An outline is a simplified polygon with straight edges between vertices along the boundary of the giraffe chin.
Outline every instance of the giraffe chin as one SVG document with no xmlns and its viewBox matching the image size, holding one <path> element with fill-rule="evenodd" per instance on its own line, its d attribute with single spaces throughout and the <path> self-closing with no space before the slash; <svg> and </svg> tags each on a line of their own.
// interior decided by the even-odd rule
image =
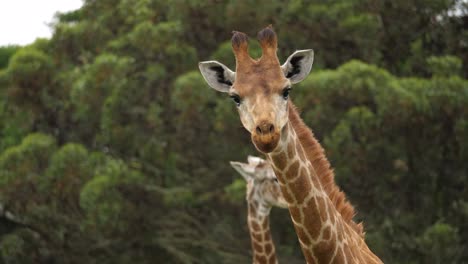
<svg viewBox="0 0 468 264">
<path fill-rule="evenodd" d="M 256 133 L 251 135 L 252 141 L 257 149 L 261 152 L 266 154 L 272 152 L 277 146 L 280 138 L 280 134 L 277 132 L 272 132 L 274 133 L 266 134 L 267 135 L 263 134 L 260 135 Z"/>
</svg>

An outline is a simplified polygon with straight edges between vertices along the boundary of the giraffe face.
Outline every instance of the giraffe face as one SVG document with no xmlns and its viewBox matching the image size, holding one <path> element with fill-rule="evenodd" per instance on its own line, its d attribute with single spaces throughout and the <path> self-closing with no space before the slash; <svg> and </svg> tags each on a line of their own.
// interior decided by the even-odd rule
<svg viewBox="0 0 468 264">
<path fill-rule="evenodd" d="M 247 186 L 246 199 L 250 204 L 255 205 L 257 215 L 262 216 L 267 216 L 272 206 L 287 208 L 287 203 L 282 195 L 279 183 L 270 164 L 261 158 L 249 156 L 248 161 L 250 163 L 231 162 L 231 164 L 244 178 L 247 182 Z"/>
<path fill-rule="evenodd" d="M 278 143 L 280 136 L 280 132 L 288 120 L 288 105 L 289 93 L 291 89 L 291 83 L 284 75 L 280 68 L 260 63 L 256 63 L 249 66 L 252 68 L 248 73 L 243 72 L 239 72 L 236 76 L 235 82 L 229 90 L 229 95 L 234 99 L 243 126 L 250 132 L 252 140 L 258 150 L 264 153 L 268 153 L 274 150 Z M 252 74 L 249 72 L 257 72 L 260 74 Z"/>
<path fill-rule="evenodd" d="M 248 55 L 248 37 L 243 33 L 235 32 L 232 39 L 232 44 L 236 59 L 236 73 L 217 61 L 200 62 L 199 66 L 201 73 L 210 86 L 216 90 L 227 93 L 233 100 L 238 110 L 242 124 L 251 134 L 252 141 L 258 150 L 264 153 L 271 153 L 277 146 L 281 135 L 281 131 L 288 121 L 288 99 L 292 84 L 299 82 L 305 78 L 311 70 L 314 54 L 312 50 L 302 50 L 294 52 L 281 66 L 276 54 L 277 46 L 277 36 L 270 26 L 259 32 L 258 36 L 262 49 L 262 57 L 256 61 Z"/>
</svg>

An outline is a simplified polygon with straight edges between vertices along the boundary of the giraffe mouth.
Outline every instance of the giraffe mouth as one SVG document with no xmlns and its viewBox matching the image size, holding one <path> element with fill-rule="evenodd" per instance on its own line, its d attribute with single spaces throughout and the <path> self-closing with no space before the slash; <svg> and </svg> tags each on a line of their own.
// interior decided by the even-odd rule
<svg viewBox="0 0 468 264">
<path fill-rule="evenodd" d="M 252 136 L 252 140 L 255 146 L 260 152 L 265 153 L 269 153 L 273 151 L 277 146 L 280 138 L 280 133 L 278 132 L 272 132 L 274 133 L 263 134 L 253 133 Z"/>
</svg>

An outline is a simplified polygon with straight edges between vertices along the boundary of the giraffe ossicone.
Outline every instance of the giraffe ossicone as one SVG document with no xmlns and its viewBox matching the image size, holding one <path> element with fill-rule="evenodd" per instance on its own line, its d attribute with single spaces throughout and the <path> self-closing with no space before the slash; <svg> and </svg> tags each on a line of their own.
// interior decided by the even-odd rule
<svg viewBox="0 0 468 264">
<path fill-rule="evenodd" d="M 246 198 L 248 210 L 247 219 L 251 241 L 253 263 L 258 264 L 275 264 L 279 262 L 276 255 L 276 248 L 274 244 L 270 229 L 269 220 L 270 209 L 273 207 L 287 208 L 288 205 L 281 193 L 280 187 L 270 163 L 261 158 L 252 156 L 248 156 L 248 163 L 236 162 L 231 161 L 230 163 L 233 168 L 243 176 L 247 183 L 246 188 Z"/>
<path fill-rule="evenodd" d="M 280 183 L 282 193 L 288 204 L 289 212 L 305 258 L 308 263 L 383 263 L 369 248 L 365 242 L 361 224 L 357 224 L 353 221 L 354 209 L 334 182 L 334 175 L 323 149 L 310 130 L 301 119 L 296 108 L 288 98 L 293 84 L 302 81 L 309 73 L 312 67 L 314 54 L 311 49 L 296 51 L 281 66 L 276 54 L 277 48 L 277 37 L 271 26 L 258 32 L 258 39 L 262 48 L 262 56 L 258 59 L 251 58 L 248 53 L 248 37 L 244 33 L 233 32 L 232 45 L 236 61 L 236 72 L 231 70 L 220 62 L 212 61 L 199 63 L 200 71 L 207 82 L 213 89 L 230 94 L 236 104 L 242 124 L 251 134 L 252 141 L 258 150 L 264 153 L 271 162 L 276 175 Z"/>
</svg>

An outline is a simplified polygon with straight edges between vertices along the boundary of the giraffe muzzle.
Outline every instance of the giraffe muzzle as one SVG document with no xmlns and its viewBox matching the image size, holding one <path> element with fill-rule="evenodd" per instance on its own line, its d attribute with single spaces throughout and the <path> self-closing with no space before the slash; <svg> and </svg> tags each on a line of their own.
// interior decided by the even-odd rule
<svg viewBox="0 0 468 264">
<path fill-rule="evenodd" d="M 260 122 L 260 123 L 252 134 L 252 140 L 254 144 L 258 150 L 264 153 L 268 153 L 273 151 L 277 146 L 280 138 L 280 134 L 272 123 L 266 122 Z"/>
</svg>

